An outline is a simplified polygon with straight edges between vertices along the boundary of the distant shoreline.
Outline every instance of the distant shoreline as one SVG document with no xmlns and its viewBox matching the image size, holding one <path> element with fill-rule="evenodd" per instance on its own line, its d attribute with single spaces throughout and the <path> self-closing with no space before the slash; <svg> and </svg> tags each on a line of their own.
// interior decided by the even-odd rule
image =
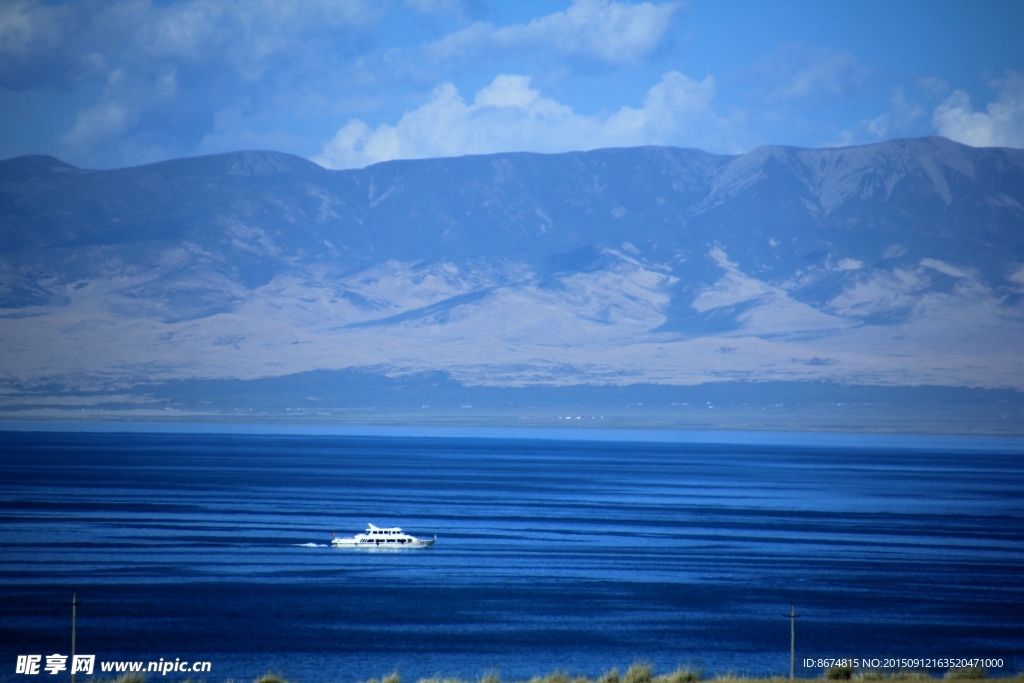
<svg viewBox="0 0 1024 683">
<path fill-rule="evenodd" d="M 924 385 L 914 386 L 849 385 L 811 382 L 724 382 L 693 385 L 636 384 L 620 385 L 510 386 L 466 385 L 441 372 L 395 377 L 354 370 L 313 372 L 245 380 L 177 380 L 86 392 L 46 387 L 10 387 L 0 398 L 0 423 L 11 422 L 287 425 L 287 429 L 364 428 L 495 429 L 565 431 L 716 432 L 1024 436 L 1024 391 Z"/>
<path fill-rule="evenodd" d="M 633 429 L 562 427 L 546 428 L 534 427 L 441 426 L 406 424 L 341 424 L 285 422 L 150 421 L 132 420 L 82 421 L 64 420 L 0 420 L 0 433 L 37 432 L 98 433 L 150 433 L 253 436 L 301 436 L 320 437 L 514 439 L 568 441 L 670 443 L 824 447 L 859 447 L 955 450 L 993 450 L 1024 453 L 1024 437 L 1016 435 L 852 432 L 667 429 Z"/>
</svg>

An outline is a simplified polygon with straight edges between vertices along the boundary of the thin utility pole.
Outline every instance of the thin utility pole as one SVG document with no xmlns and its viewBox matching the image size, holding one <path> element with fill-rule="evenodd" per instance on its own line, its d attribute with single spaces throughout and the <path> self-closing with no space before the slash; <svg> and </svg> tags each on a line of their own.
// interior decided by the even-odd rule
<svg viewBox="0 0 1024 683">
<path fill-rule="evenodd" d="M 72 605 L 72 626 L 71 649 L 70 669 L 71 673 L 71 683 L 75 683 L 75 673 L 74 668 L 76 649 L 76 632 L 77 606 L 83 603 L 77 601 L 77 593 L 73 590 L 71 603 L 66 603 Z"/>
<path fill-rule="evenodd" d="M 789 614 L 782 615 L 789 617 L 791 626 L 790 666 L 789 675 L 790 680 L 794 680 L 795 666 L 795 618 L 799 616 L 795 611 L 794 606 L 791 602 Z"/>
</svg>

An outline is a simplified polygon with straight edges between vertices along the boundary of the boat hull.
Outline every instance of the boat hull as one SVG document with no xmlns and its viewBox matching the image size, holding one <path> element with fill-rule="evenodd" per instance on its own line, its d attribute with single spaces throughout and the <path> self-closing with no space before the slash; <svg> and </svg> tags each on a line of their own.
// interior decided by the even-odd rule
<svg viewBox="0 0 1024 683">
<path fill-rule="evenodd" d="M 337 548 L 355 548 L 375 550 L 399 550 L 413 548 L 424 548 L 432 546 L 436 539 L 408 541 L 403 543 L 380 541 L 372 541 L 368 542 L 362 539 L 352 538 L 337 538 L 332 541 L 331 546 Z"/>
</svg>

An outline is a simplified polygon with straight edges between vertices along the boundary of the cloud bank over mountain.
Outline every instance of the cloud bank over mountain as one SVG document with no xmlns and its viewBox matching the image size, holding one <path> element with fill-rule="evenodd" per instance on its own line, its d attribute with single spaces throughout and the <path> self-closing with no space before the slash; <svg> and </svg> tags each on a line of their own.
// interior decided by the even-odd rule
<svg viewBox="0 0 1024 683">
<path fill-rule="evenodd" d="M 965 144 L 981 147 L 1003 146 L 1008 147 L 1024 147 L 1024 74 L 1007 70 L 1004 78 L 994 80 L 992 84 L 998 91 L 997 100 L 987 104 L 984 111 L 976 111 L 972 108 L 969 95 L 963 90 L 955 90 L 934 110 L 933 119 L 936 128 L 941 134 Z"/>
<path fill-rule="evenodd" d="M 556 152 L 638 144 L 697 147 L 729 155 L 771 143 L 815 148 L 936 134 L 977 146 L 1021 146 L 1024 132 L 1020 94 L 1024 55 L 1016 28 L 1024 23 L 1024 6 L 1017 3 L 946 2 L 927 11 L 913 1 L 894 2 L 877 11 L 850 0 L 809 8 L 800 4 L 599 0 L 544 0 L 528 3 L 497 3 L 486 0 L 311 0 L 307 2 L 256 0 L 81 0 L 9 0 L 0 6 L 0 157 L 50 153 L 81 167 L 113 168 L 197 155 L 257 148 L 288 152 L 338 168 L 354 168 L 383 160 L 508 151 Z"/>
<path fill-rule="evenodd" d="M 647 93 L 640 109 L 626 106 L 608 115 L 584 116 L 531 88 L 528 77 L 502 74 L 475 95 L 473 102 L 467 105 L 451 83 L 438 87 L 429 102 L 403 116 L 396 125 L 382 124 L 373 131 L 358 118 L 348 122 L 313 160 L 330 169 L 359 168 L 381 161 L 453 156 L 508 151 L 560 152 L 618 146 L 673 145 L 738 150 L 738 124 L 716 115 L 713 105 L 716 84 L 710 75 L 699 83 L 678 72 L 669 72 Z"/>
<path fill-rule="evenodd" d="M 0 163 L 0 340 L 0 386 L 7 395 L 60 389 L 111 391 L 161 380 L 275 377 L 316 370 L 366 369 L 394 377 L 437 371 L 468 385 L 512 386 L 656 383 L 682 385 L 722 381 L 819 381 L 896 386 L 930 385 L 1024 389 L 1024 150 L 971 148 L 938 137 L 823 150 L 763 146 L 743 155 L 716 155 L 692 149 L 641 147 L 545 155 L 517 153 L 387 162 L 359 170 L 331 171 L 298 157 L 272 152 L 233 153 L 109 171 L 85 171 L 48 157 L 25 157 Z"/>
</svg>

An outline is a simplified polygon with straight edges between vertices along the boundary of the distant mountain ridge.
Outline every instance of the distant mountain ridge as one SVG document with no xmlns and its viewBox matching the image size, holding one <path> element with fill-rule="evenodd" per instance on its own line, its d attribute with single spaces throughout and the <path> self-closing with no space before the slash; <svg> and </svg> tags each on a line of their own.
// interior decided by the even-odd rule
<svg viewBox="0 0 1024 683">
<path fill-rule="evenodd" d="M 331 171 L 298 157 L 276 152 L 239 152 L 104 171 L 82 170 L 46 156 L 0 160 L 0 383 L 14 393 L 43 385 L 108 389 L 159 380 L 272 377 L 315 370 L 367 368 L 389 375 L 441 371 L 464 383 L 502 386 L 819 380 L 852 384 L 1024 387 L 1024 149 L 970 148 L 942 138 L 919 138 L 829 150 L 765 146 L 734 157 L 686 149 L 647 147 L 553 154 L 517 153 L 387 162 L 357 170 Z"/>
</svg>

